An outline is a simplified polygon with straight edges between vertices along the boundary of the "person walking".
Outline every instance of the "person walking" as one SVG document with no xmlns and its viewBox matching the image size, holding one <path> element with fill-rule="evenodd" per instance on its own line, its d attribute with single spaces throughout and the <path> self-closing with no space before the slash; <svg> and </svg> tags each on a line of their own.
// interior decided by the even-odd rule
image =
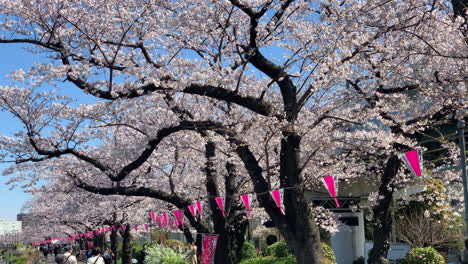
<svg viewBox="0 0 468 264">
<path fill-rule="evenodd" d="M 75 256 L 72 253 L 73 249 L 71 245 L 66 245 L 64 249 L 65 251 L 64 256 L 64 260 L 63 264 L 77 264 L 77 260 Z"/>
<path fill-rule="evenodd" d="M 196 246 L 194 241 L 192 241 L 189 243 L 189 247 L 190 251 L 189 254 L 191 262 L 191 264 L 198 264 L 197 253 L 197 246 Z"/>
<path fill-rule="evenodd" d="M 112 264 L 113 260 L 113 255 L 111 250 L 106 246 L 103 254 L 102 255 L 104 259 L 105 264 Z"/>
<path fill-rule="evenodd" d="M 92 252 L 92 257 L 89 258 L 87 262 L 87 264 L 105 264 L 104 259 L 101 255 L 102 252 L 100 247 L 96 246 L 97 247 L 93 247 Z"/>
</svg>

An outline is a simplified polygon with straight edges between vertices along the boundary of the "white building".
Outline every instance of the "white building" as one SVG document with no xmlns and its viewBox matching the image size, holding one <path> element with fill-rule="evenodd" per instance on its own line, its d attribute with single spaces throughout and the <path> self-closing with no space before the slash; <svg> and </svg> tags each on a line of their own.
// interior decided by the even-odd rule
<svg viewBox="0 0 468 264">
<path fill-rule="evenodd" d="M 22 222 L 20 221 L 9 221 L 0 219 L 0 235 L 3 235 L 21 233 L 22 231 Z"/>
</svg>

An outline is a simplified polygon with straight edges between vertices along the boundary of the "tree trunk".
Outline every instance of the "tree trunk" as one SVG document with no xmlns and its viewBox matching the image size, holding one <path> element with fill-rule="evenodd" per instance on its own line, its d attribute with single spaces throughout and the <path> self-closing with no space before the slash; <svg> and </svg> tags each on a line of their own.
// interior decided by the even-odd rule
<svg viewBox="0 0 468 264">
<path fill-rule="evenodd" d="M 301 137 L 294 132 L 288 131 L 284 131 L 281 145 L 280 168 L 280 182 L 281 188 L 284 188 L 284 203 L 285 215 L 282 214 L 269 194 L 268 196 L 269 189 L 268 184 L 262 174 L 263 170 L 247 145 L 240 140 L 234 138 L 230 140 L 237 145 L 236 151 L 243 162 L 254 184 L 255 193 L 262 193 L 267 195 L 257 195 L 257 199 L 268 214 L 288 244 L 294 252 L 298 264 L 322 264 L 322 259 L 320 233 L 318 227 L 315 222 L 312 207 L 312 202 L 307 200 L 305 196 L 304 182 L 300 172 L 299 159 Z"/>
<path fill-rule="evenodd" d="M 394 179 L 399 169 L 401 162 L 397 155 L 395 155 L 390 157 L 386 164 L 379 189 L 379 197 L 382 197 L 374 207 L 373 209 L 374 217 L 373 225 L 374 245 L 370 252 L 368 263 L 371 264 L 384 264 L 389 250 L 389 241 L 392 224 L 392 219 L 390 209 L 390 205 L 393 198 L 394 184 Z"/>
<path fill-rule="evenodd" d="M 279 221 L 273 217 L 273 220 L 289 245 L 294 252 L 298 264 L 319 264 L 322 260 L 321 246 L 319 229 L 315 222 L 312 209 L 312 201 L 308 201 L 305 196 L 305 191 L 303 185 L 303 179 L 300 172 L 299 166 L 301 137 L 293 132 L 283 132 L 283 138 L 281 144 L 280 169 L 280 183 L 282 188 L 292 188 L 284 190 L 284 205 L 286 209 L 286 217 L 285 221 Z"/>
<path fill-rule="evenodd" d="M 209 140 L 206 145 L 206 187 L 208 195 L 212 198 L 210 204 L 211 216 L 214 226 L 214 233 L 218 235 L 214 264 L 235 264 L 240 262 L 241 251 L 245 238 L 248 222 L 245 217 L 244 209 L 233 198 L 236 192 L 236 187 L 235 180 L 237 175 L 235 165 L 226 162 L 226 167 L 228 174 L 225 178 L 225 188 L 224 207 L 226 215 L 224 217 L 212 197 L 219 196 L 217 173 L 214 165 L 215 151 L 215 144 Z"/>
<path fill-rule="evenodd" d="M 130 230 L 132 229 L 128 227 L 127 227 L 123 233 L 122 235 L 123 239 L 122 248 L 122 264 L 131 264 L 132 256 L 131 236 Z"/>
<path fill-rule="evenodd" d="M 117 264 L 118 254 L 118 250 L 117 252 L 118 246 L 117 235 L 117 231 L 116 229 L 112 229 L 110 236 L 110 245 L 111 251 L 113 254 L 113 259 L 115 264 Z"/>
</svg>

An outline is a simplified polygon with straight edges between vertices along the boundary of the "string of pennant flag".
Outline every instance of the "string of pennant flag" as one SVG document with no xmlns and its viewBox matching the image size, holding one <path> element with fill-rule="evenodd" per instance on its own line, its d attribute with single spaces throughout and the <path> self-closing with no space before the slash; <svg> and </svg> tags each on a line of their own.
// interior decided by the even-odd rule
<svg viewBox="0 0 468 264">
<path fill-rule="evenodd" d="M 175 216 L 172 220 L 169 213 L 165 212 L 157 216 L 155 212 L 150 212 L 149 215 L 153 223 L 156 223 L 159 229 L 170 229 L 184 227 L 184 209 L 179 209 L 171 213 Z M 422 152 L 418 149 L 401 154 L 400 157 L 415 176 L 422 176 L 423 168 Z M 103 234 L 107 232 L 116 231 L 118 227 L 114 225 L 112 226 L 103 228 L 93 231 L 65 238 L 61 237 L 32 243 L 33 245 L 53 243 L 57 241 L 72 241 L 83 238 L 90 238 L 95 234 Z M 337 207 L 339 208 L 340 204 L 337 197 L 338 193 L 338 178 L 334 176 L 327 176 L 322 178 L 323 183 L 330 195 L 334 200 Z M 269 192 L 280 212 L 284 215 L 286 215 L 286 213 L 283 202 L 284 190 L 287 189 L 297 188 L 295 187 L 288 187 L 275 190 Z M 195 203 L 190 205 L 187 207 L 191 215 L 197 220 L 197 216 L 201 221 L 203 210 L 203 201 L 195 201 Z M 239 195 L 246 209 L 248 218 L 251 217 L 252 202 L 253 198 L 253 193 Z M 223 197 L 213 197 L 224 218 L 226 215 L 225 210 L 224 199 Z M 137 232 L 141 226 L 143 226 L 146 231 L 149 231 L 151 225 L 147 224 L 142 225 L 135 225 L 132 227 Z M 131 228 L 131 225 L 121 225 L 120 228 L 124 233 L 129 228 Z M 265 193 L 256 193 L 258 195 Z"/>
</svg>

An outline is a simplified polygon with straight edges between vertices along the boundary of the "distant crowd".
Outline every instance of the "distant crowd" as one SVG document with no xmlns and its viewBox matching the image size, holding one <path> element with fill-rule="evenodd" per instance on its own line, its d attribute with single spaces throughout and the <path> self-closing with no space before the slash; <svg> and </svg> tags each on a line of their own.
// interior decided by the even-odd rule
<svg viewBox="0 0 468 264">
<path fill-rule="evenodd" d="M 54 245 L 54 247 L 40 247 L 39 250 L 44 256 L 47 259 L 48 256 L 53 253 L 55 257 L 55 262 L 58 264 L 77 264 L 77 258 L 81 258 L 78 251 L 76 257 L 73 253 L 73 249 L 72 245 Z M 87 251 L 86 256 L 85 255 L 87 264 L 112 264 L 114 257 L 110 249 L 106 247 L 103 251 L 99 246 L 94 246 Z"/>
</svg>

